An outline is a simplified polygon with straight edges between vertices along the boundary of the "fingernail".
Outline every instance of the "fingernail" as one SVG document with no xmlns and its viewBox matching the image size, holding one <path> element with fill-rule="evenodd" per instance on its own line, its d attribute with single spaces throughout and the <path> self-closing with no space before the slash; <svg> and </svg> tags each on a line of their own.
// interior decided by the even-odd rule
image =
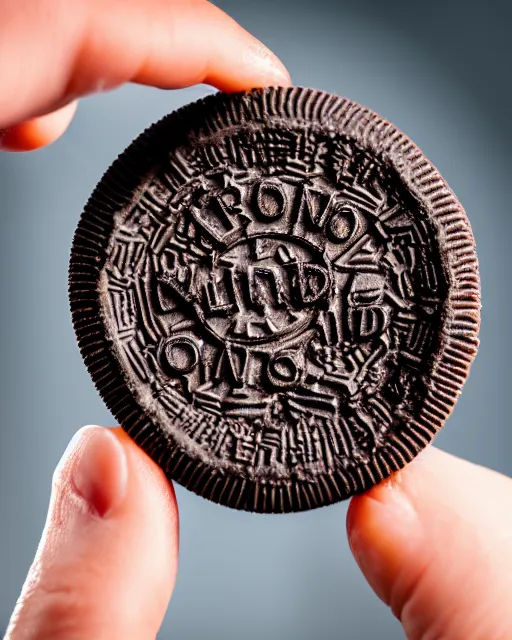
<svg viewBox="0 0 512 640">
<path fill-rule="evenodd" d="M 262 76 L 267 86 L 287 86 L 291 84 L 291 77 L 287 69 L 275 54 L 259 41 L 255 39 L 250 45 L 244 48 L 243 59 L 243 63 L 254 70 L 257 74 Z"/>
<path fill-rule="evenodd" d="M 76 493 L 86 502 L 91 512 L 101 517 L 105 517 L 121 503 L 126 493 L 128 476 L 128 468 L 125 450 L 114 434 L 106 428 L 94 426 L 88 426 L 81 429 L 73 438 L 67 448 L 59 467 L 67 467 L 71 483 Z"/>
</svg>

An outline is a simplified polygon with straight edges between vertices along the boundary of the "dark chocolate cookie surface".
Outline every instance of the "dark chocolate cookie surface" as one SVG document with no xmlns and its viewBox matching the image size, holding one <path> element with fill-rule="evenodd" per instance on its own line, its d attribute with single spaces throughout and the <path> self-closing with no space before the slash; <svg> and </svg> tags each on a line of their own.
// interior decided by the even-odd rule
<svg viewBox="0 0 512 640">
<path fill-rule="evenodd" d="M 273 88 L 241 94 L 216 94 L 173 113 L 144 132 L 109 169 L 89 200 L 76 232 L 70 266 L 70 298 L 74 324 L 83 357 L 97 387 L 112 412 L 137 443 L 174 479 L 202 496 L 235 508 L 266 512 L 303 510 L 329 504 L 363 491 L 411 460 L 435 435 L 453 408 L 477 349 L 480 306 L 478 268 L 471 229 L 463 209 L 436 170 L 401 132 L 369 110 L 342 98 L 314 90 Z"/>
</svg>

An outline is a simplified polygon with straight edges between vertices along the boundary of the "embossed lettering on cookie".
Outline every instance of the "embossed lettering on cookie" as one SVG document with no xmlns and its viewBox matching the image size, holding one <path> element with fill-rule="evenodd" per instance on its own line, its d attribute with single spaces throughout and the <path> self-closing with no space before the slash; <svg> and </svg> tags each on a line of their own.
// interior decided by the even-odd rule
<svg viewBox="0 0 512 640">
<path fill-rule="evenodd" d="M 454 406 L 477 349 L 480 307 L 478 267 L 471 228 L 462 207 L 436 170 L 401 132 L 369 110 L 338 96 L 303 88 L 270 88 L 232 95 L 220 93 L 180 109 L 149 128 L 113 164 L 94 191 L 79 222 L 72 250 L 69 285 L 72 315 L 82 355 L 101 396 L 126 430 L 169 476 L 200 495 L 230 507 L 263 512 L 301 511 L 336 502 L 365 490 L 408 462 L 435 436 Z"/>
</svg>

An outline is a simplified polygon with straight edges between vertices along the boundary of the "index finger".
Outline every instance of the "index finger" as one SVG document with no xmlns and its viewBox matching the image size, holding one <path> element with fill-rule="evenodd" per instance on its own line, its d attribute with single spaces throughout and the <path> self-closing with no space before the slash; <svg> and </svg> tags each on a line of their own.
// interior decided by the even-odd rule
<svg viewBox="0 0 512 640">
<path fill-rule="evenodd" d="M 22 4 L 0 0 L 0 40 L 2 47 L 0 58 L 0 127 L 4 129 L 59 109 L 77 98 L 94 92 L 112 89 L 126 82 L 132 82 L 164 88 L 180 88 L 199 83 L 208 83 L 223 91 L 239 91 L 260 86 L 290 84 L 290 77 L 282 63 L 262 44 L 221 10 L 205 0 L 108 0 L 75 0 L 71 3 L 57 0 L 26 0 Z"/>
</svg>

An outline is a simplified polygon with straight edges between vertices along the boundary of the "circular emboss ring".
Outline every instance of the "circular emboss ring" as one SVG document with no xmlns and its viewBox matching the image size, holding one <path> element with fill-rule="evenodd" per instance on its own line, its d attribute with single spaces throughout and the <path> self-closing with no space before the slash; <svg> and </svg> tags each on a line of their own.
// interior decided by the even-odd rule
<svg viewBox="0 0 512 640">
<path fill-rule="evenodd" d="M 454 405 L 476 352 L 480 305 L 477 263 L 471 230 L 464 211 L 438 173 L 406 137 L 375 114 L 348 100 L 313 90 L 272 88 L 240 94 L 217 94 L 175 112 L 143 133 L 111 167 L 91 197 L 77 229 L 70 264 L 70 300 L 81 351 L 100 393 L 128 433 L 158 462 L 167 474 L 199 494 L 230 507 L 265 512 L 303 510 L 336 502 L 366 489 L 404 465 L 434 437 Z"/>
</svg>

